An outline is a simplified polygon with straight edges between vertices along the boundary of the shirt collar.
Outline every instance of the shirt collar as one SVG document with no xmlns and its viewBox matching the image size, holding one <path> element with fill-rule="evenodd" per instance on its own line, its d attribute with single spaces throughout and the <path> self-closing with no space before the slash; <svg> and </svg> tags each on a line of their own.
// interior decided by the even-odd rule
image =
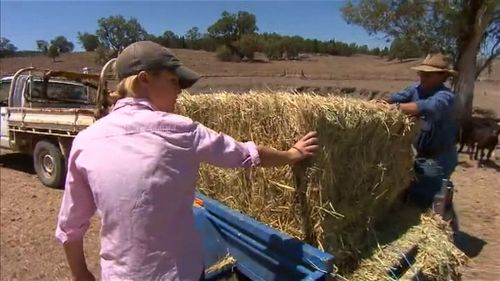
<svg viewBox="0 0 500 281">
<path fill-rule="evenodd" d="M 119 109 L 128 105 L 135 106 L 141 106 L 149 108 L 151 110 L 155 111 L 159 111 L 159 109 L 152 104 L 149 99 L 145 98 L 139 98 L 127 97 L 118 100 L 112 110 L 113 111 Z"/>
</svg>

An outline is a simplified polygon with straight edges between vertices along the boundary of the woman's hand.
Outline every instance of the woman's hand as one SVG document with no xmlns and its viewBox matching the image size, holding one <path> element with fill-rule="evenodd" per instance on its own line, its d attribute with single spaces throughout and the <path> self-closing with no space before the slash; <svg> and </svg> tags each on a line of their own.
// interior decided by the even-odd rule
<svg viewBox="0 0 500 281">
<path fill-rule="evenodd" d="M 261 160 L 260 167 L 274 167 L 286 165 L 293 164 L 306 158 L 314 155 L 319 148 L 317 134 L 316 132 L 310 132 L 303 137 L 291 148 L 287 151 L 283 151 L 263 146 L 258 146 L 258 150 L 259 156 Z"/>
<path fill-rule="evenodd" d="M 289 154 L 290 160 L 294 163 L 300 161 L 304 159 L 312 156 L 316 153 L 319 148 L 317 134 L 316 132 L 309 132 L 304 136 L 293 146 L 289 149 L 287 153 Z"/>
</svg>

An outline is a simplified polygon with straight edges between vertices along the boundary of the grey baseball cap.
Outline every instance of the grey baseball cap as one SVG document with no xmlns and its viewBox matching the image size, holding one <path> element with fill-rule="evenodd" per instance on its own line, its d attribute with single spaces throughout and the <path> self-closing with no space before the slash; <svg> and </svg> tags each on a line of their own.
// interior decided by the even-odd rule
<svg viewBox="0 0 500 281">
<path fill-rule="evenodd" d="M 120 80 L 132 75 L 138 74 L 140 71 L 153 70 L 167 70 L 171 71 L 178 76 L 180 87 L 185 89 L 190 87 L 201 78 L 201 75 L 185 66 L 178 59 L 171 51 L 171 50 L 151 41 L 139 41 L 128 46 L 118 55 L 115 66 L 117 75 Z"/>
</svg>

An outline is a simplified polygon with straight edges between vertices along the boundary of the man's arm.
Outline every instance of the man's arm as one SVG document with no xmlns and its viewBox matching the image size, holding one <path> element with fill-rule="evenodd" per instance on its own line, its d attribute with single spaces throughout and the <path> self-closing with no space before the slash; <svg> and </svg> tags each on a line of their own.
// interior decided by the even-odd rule
<svg viewBox="0 0 500 281">
<path fill-rule="evenodd" d="M 432 96 L 424 100 L 417 100 L 416 104 L 418 108 L 419 114 L 425 116 L 431 120 L 439 120 L 444 112 L 451 109 L 453 107 L 455 99 L 455 95 L 453 92 L 445 91 L 440 91 Z"/>
<path fill-rule="evenodd" d="M 407 102 L 409 103 L 405 103 L 399 104 L 399 110 L 406 114 L 413 116 L 417 116 L 420 112 L 419 110 L 416 102 Z"/>
<path fill-rule="evenodd" d="M 404 90 L 396 93 L 385 99 L 383 100 L 390 104 L 399 103 L 406 103 L 410 102 L 413 94 L 414 89 L 415 91 L 415 86 L 413 85 Z"/>
<path fill-rule="evenodd" d="M 441 91 L 428 98 L 424 100 L 419 100 L 415 102 L 403 103 L 399 104 L 399 108 L 403 113 L 414 116 L 420 115 L 425 116 L 431 120 L 438 120 L 441 118 L 442 112 L 453 105 L 454 101 L 454 94 L 450 92 L 446 91 Z"/>
</svg>

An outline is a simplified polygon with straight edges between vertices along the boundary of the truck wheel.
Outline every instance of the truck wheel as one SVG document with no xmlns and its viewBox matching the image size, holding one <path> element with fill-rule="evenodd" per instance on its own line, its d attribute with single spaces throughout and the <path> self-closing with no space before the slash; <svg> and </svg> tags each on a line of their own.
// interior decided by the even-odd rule
<svg viewBox="0 0 500 281">
<path fill-rule="evenodd" d="M 56 188 L 62 188 L 64 183 L 66 170 L 64 158 L 60 149 L 53 144 L 47 141 L 42 140 L 38 142 L 35 147 L 33 156 L 34 160 L 34 167 L 40 181 L 46 186 Z"/>
</svg>

